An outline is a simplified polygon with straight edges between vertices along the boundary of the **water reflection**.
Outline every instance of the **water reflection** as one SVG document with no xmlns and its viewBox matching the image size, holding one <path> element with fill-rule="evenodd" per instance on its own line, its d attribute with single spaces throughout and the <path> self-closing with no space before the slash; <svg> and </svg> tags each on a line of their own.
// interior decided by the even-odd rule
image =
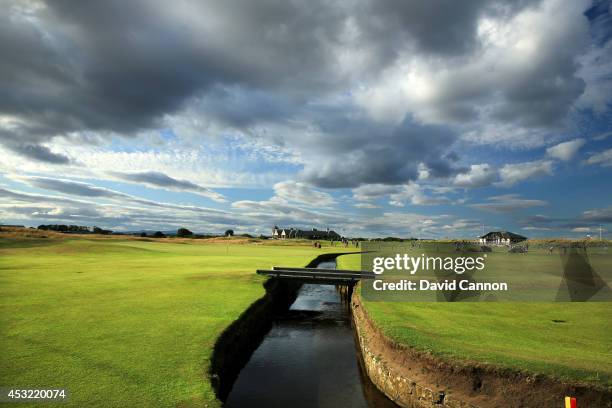
<svg viewBox="0 0 612 408">
<path fill-rule="evenodd" d="M 377 407 L 397 407 L 377 390 L 367 377 L 361 375 L 356 348 L 347 305 L 343 305 L 334 286 L 313 285 L 307 284 L 302 287 L 296 300 L 288 312 L 276 319 L 272 328 L 239 375 L 225 403 L 226 407 L 289 407 L 293 408 L 330 407 Z M 336 263 L 320 263 L 320 268 L 334 268 Z"/>
</svg>

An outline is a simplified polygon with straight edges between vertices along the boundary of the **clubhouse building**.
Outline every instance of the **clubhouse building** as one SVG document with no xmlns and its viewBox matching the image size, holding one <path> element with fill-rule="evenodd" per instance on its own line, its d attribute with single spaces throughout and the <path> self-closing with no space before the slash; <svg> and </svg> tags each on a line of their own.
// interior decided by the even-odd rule
<svg viewBox="0 0 612 408">
<path fill-rule="evenodd" d="M 311 230 L 304 230 L 293 228 L 280 228 L 277 226 L 273 226 L 272 238 L 277 239 L 299 239 L 322 240 L 329 240 L 331 241 L 340 240 L 341 236 L 333 230 L 319 230 L 315 228 Z"/>
<path fill-rule="evenodd" d="M 485 245 L 510 245 L 527 240 L 527 237 L 507 231 L 492 231 L 480 237 L 479 238 L 479 243 Z"/>
</svg>

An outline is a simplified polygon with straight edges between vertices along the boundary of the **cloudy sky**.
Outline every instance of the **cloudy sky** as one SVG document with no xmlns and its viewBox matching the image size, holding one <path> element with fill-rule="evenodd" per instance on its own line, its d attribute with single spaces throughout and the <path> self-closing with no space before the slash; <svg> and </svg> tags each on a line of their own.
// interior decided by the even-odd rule
<svg viewBox="0 0 612 408">
<path fill-rule="evenodd" d="M 272 225 L 329 228 L 354 236 L 474 237 L 484 229 L 507 229 L 529 236 L 582 236 L 612 229 L 612 4 L 608 1 L 555 0 L 471 1 L 344 0 L 340 1 L 233 0 L 217 1 L 144 1 L 8 1 L 0 9 L 0 223 L 35 225 L 46 223 L 96 225 L 114 230 L 173 229 L 183 225 L 197 232 L 218 232 L 230 227 L 238 232 L 269 233 Z"/>
</svg>

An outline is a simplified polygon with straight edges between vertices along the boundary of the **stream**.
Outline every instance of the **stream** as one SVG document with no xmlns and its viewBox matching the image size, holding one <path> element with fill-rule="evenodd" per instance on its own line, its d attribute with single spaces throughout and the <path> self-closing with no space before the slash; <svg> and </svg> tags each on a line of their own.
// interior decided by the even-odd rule
<svg viewBox="0 0 612 408">
<path fill-rule="evenodd" d="M 303 284 L 296 299 L 287 312 L 276 317 L 272 327 L 237 378 L 225 402 L 225 407 L 240 408 L 248 407 L 335 408 L 339 407 L 356 408 L 393 408 L 397 407 L 376 388 L 362 371 L 351 322 L 349 305 L 343 302 L 334 285 Z M 318 268 L 336 268 L 334 261 L 319 263 Z"/>
</svg>

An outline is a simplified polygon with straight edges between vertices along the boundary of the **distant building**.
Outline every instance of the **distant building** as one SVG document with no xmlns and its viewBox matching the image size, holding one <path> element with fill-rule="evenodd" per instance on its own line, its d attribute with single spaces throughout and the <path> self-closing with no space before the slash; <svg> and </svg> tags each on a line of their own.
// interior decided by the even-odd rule
<svg viewBox="0 0 612 408">
<path fill-rule="evenodd" d="M 508 231 L 492 231 L 478 238 L 480 244 L 501 245 L 511 245 L 523 241 L 527 240 L 527 237 L 522 236 Z"/>
<path fill-rule="evenodd" d="M 304 230 L 293 228 L 280 228 L 277 226 L 273 227 L 272 237 L 276 239 L 300 239 L 323 240 L 340 240 L 341 236 L 333 230 L 319 230 L 315 228 L 311 230 Z"/>
</svg>

